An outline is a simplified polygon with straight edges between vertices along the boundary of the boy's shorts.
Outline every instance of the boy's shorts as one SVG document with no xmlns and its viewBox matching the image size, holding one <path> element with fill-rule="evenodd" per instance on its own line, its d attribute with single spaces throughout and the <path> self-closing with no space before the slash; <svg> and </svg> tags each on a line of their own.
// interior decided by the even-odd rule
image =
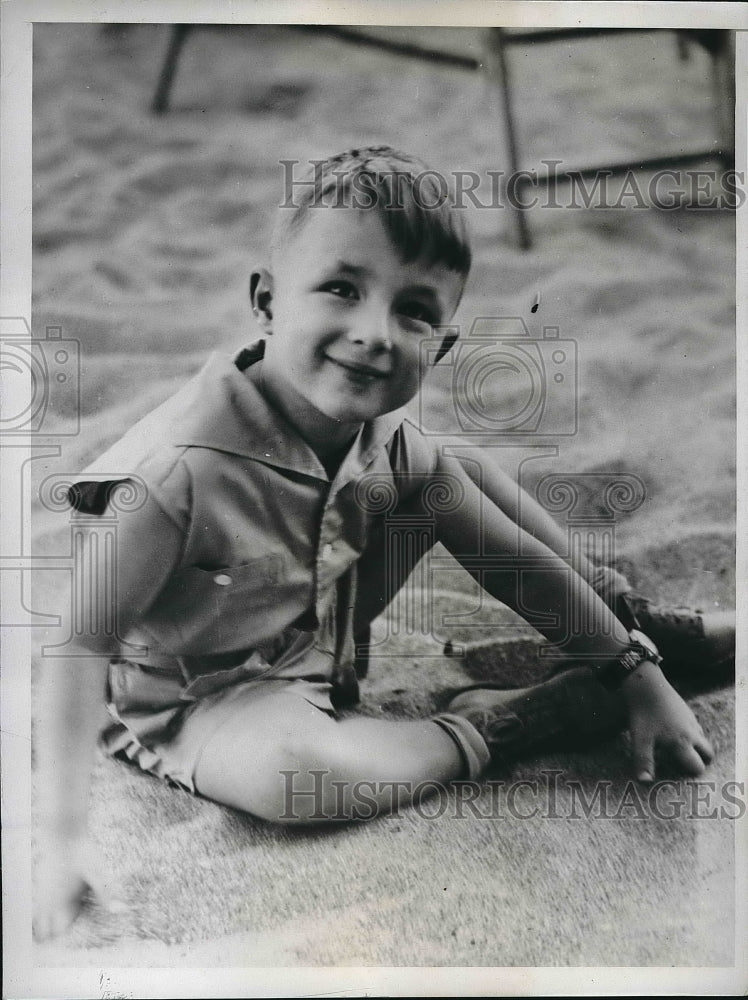
<svg viewBox="0 0 748 1000">
<path fill-rule="evenodd" d="M 187 686 L 181 674 L 124 660 L 114 660 L 110 663 L 108 708 L 114 722 L 102 732 L 101 746 L 108 755 L 128 760 L 142 769 L 195 794 L 194 774 L 204 747 L 221 726 L 238 712 L 250 727 L 254 718 L 263 713 L 263 700 L 283 690 L 289 699 L 302 698 L 323 712 L 335 715 L 331 697 L 333 686 L 329 681 L 293 676 L 274 676 L 242 680 L 236 669 L 203 676 Z"/>
</svg>

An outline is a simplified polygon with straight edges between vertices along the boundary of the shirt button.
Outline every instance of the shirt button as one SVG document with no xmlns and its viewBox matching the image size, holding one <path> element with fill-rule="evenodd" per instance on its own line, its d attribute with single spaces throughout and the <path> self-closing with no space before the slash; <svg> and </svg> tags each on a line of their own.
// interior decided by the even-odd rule
<svg viewBox="0 0 748 1000">
<path fill-rule="evenodd" d="M 232 579 L 229 575 L 221 573 L 222 574 L 217 574 L 214 578 L 215 583 L 220 586 L 227 586 L 232 583 Z"/>
</svg>

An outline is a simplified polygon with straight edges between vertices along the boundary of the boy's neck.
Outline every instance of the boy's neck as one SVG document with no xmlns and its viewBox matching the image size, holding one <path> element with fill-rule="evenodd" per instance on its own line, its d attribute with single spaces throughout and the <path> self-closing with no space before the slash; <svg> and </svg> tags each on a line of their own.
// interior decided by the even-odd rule
<svg viewBox="0 0 748 1000">
<path fill-rule="evenodd" d="M 245 373 L 268 403 L 278 411 L 312 450 L 320 461 L 331 480 L 334 478 L 361 426 L 338 422 L 317 411 L 310 415 L 308 403 L 292 392 L 276 392 L 270 380 L 263 378 L 262 361 L 246 369 Z M 303 412 L 304 420 L 298 419 Z"/>
<path fill-rule="evenodd" d="M 350 438 L 342 448 L 330 453 L 323 454 L 308 441 L 324 468 L 331 482 L 334 480 L 352 444 L 353 438 Z"/>
</svg>

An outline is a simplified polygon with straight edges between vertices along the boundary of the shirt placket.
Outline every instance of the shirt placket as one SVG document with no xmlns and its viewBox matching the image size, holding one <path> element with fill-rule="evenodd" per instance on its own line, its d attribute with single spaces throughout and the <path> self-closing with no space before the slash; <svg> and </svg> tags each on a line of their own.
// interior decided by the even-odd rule
<svg viewBox="0 0 748 1000">
<path fill-rule="evenodd" d="M 353 567 L 357 558 L 346 539 L 345 520 L 337 492 L 331 489 L 321 519 L 316 570 L 316 612 L 319 623 L 316 646 L 325 650 L 332 658 L 331 681 L 344 699 L 351 702 L 358 701 L 358 685 L 354 665 L 353 606 L 355 599 L 355 572 Z"/>
<path fill-rule="evenodd" d="M 344 569 L 342 554 L 343 523 L 340 511 L 336 502 L 337 494 L 331 490 L 322 513 L 316 559 L 316 615 L 320 625 L 319 643 L 334 654 L 336 646 L 336 626 L 335 617 L 336 607 L 337 581 Z"/>
<path fill-rule="evenodd" d="M 352 519 L 365 517 L 365 510 L 344 500 L 344 496 L 373 466 L 379 446 L 371 442 L 364 451 L 357 441 L 332 483 L 321 514 L 315 568 L 315 611 L 319 626 L 315 643 L 318 650 L 323 650 L 333 658 L 333 673 L 336 683 L 343 687 L 357 688 L 354 664 L 355 643 L 353 633 L 354 606 L 356 595 L 356 563 L 361 554 L 359 542 L 355 541 L 365 534 L 363 524 L 354 524 Z M 389 461 L 386 455 L 379 462 L 379 476 L 392 477 Z"/>
</svg>

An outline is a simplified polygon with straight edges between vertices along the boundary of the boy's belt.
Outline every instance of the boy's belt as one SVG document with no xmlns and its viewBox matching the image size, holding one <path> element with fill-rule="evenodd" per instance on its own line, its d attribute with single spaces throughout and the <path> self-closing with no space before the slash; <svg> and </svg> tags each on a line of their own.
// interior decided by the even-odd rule
<svg viewBox="0 0 748 1000">
<path fill-rule="evenodd" d="M 148 712 L 180 706 L 241 682 L 295 676 L 311 679 L 334 681 L 334 658 L 330 652 L 314 645 L 314 634 L 298 633 L 293 641 L 271 663 L 261 650 L 202 657 L 183 657 L 160 653 L 149 654 L 146 662 L 121 658 L 112 659 L 110 666 L 110 697 L 119 712 Z"/>
</svg>

